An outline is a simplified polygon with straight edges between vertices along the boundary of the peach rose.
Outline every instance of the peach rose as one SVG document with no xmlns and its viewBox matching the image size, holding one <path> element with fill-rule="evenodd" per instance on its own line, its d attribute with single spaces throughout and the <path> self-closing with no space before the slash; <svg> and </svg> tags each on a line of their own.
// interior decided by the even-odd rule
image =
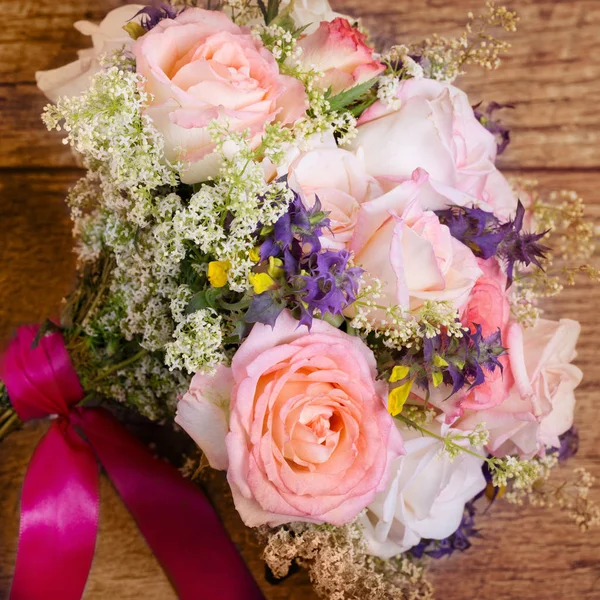
<svg viewBox="0 0 600 600">
<path fill-rule="evenodd" d="M 300 195 L 305 206 L 312 207 L 318 197 L 324 211 L 328 212 L 331 223 L 330 229 L 325 232 L 321 240 L 324 247 L 334 249 L 342 249 L 346 247 L 354 231 L 356 225 L 359 209 L 362 203 L 367 202 L 381 195 L 382 191 L 377 181 L 366 173 L 360 160 L 353 153 L 334 147 L 319 149 L 305 153 L 292 163 L 288 172 L 288 180 L 290 187 Z"/>
<path fill-rule="evenodd" d="M 559 436 L 572 427 L 575 398 L 574 391 L 583 377 L 580 369 L 570 363 L 576 358 L 575 346 L 580 332 L 580 325 L 575 321 L 563 319 L 558 322 L 540 319 L 535 326 L 524 330 L 516 323 L 509 327 L 508 340 L 510 364 L 515 383 L 508 397 L 501 405 L 489 410 L 466 414 L 460 422 L 460 428 L 472 429 L 478 422 L 485 422 L 490 434 L 488 451 L 500 456 L 517 453 L 528 459 L 548 446 L 559 447 Z"/>
<path fill-rule="evenodd" d="M 350 248 L 355 254 L 355 263 L 383 282 L 382 297 L 379 302 L 387 306 L 397 305 L 412 310 L 422 305 L 425 300 L 448 300 L 453 302 L 459 311 L 465 303 L 476 281 L 481 274 L 475 257 L 469 248 L 451 236 L 449 228 L 441 224 L 435 213 L 422 209 L 423 204 L 435 203 L 436 194 L 429 184 L 429 176 L 424 171 L 416 170 L 411 179 L 398 186 L 380 198 L 362 205 L 359 214 L 355 233 L 350 243 Z"/>
<path fill-rule="evenodd" d="M 176 19 L 165 19 L 135 43 L 132 49 L 137 61 L 137 72 L 146 79 L 145 89 L 154 97 L 147 113 L 164 137 L 166 158 L 171 161 L 182 160 L 185 165 L 181 176 L 183 183 L 198 183 L 217 173 L 219 163 L 207 126 L 213 120 L 222 121 L 232 131 L 250 130 L 257 145 L 266 124 L 275 120 L 285 124 L 291 124 L 303 116 L 307 106 L 306 95 L 302 84 L 296 79 L 280 74 L 278 64 L 270 52 L 245 28 L 237 26 L 223 13 L 196 8 L 183 11 Z"/>
<path fill-rule="evenodd" d="M 310 333 L 287 312 L 282 312 L 273 328 L 257 323 L 235 355 L 230 369 L 221 367 L 214 378 L 196 375 L 189 391 L 180 401 L 176 420 L 206 452 L 212 467 L 228 469 L 228 477 L 237 510 L 247 526 L 274 525 L 295 521 L 340 524 L 349 523 L 386 486 L 388 465 L 403 452 L 402 439 L 386 409 L 386 384 L 376 382 L 376 363 L 372 352 L 360 339 L 346 334 L 323 321 L 315 320 Z M 229 430 L 225 438 L 227 416 L 230 409 Z M 230 390 L 230 408 L 226 399 Z"/>
<path fill-rule="evenodd" d="M 385 66 L 373 57 L 373 48 L 366 44 L 366 36 L 350 24 L 346 19 L 339 17 L 330 22 L 323 21 L 315 32 L 301 39 L 298 44 L 303 51 L 299 59 L 307 68 L 315 68 L 324 73 L 324 77 L 317 82 L 324 89 L 330 89 L 333 95 L 367 81 L 375 77 L 385 70 Z"/>
<path fill-rule="evenodd" d="M 400 108 L 396 110 L 381 102 L 377 102 L 363 113 L 359 121 L 358 132 L 351 145 L 353 149 L 363 148 L 367 172 L 378 178 L 408 179 L 416 168 L 427 170 L 433 180 L 447 185 L 481 199 L 488 175 L 495 171 L 494 164 L 497 148 L 494 136 L 481 125 L 475 116 L 466 94 L 457 88 L 449 84 L 423 78 L 400 81 L 397 96 L 400 101 Z"/>
</svg>

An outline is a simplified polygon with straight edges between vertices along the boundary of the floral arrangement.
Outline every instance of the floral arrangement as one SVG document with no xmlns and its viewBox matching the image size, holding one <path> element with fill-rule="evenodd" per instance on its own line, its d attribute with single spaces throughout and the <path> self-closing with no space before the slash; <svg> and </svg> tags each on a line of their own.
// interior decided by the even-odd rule
<svg viewBox="0 0 600 600">
<path fill-rule="evenodd" d="M 437 37 L 376 52 L 360 22 L 331 10 L 326 0 L 227 0 L 217 7 L 188 4 L 128 5 L 112 11 L 100 25 L 75 24 L 94 44 L 71 65 L 38 74 L 38 85 L 52 102 L 42 116 L 48 128 L 62 131 L 88 171 L 69 193 L 80 282 L 63 307 L 60 323 L 46 322 L 41 333 L 61 330 L 88 403 L 122 403 L 151 419 L 182 427 L 202 450 L 201 464 L 225 471 L 236 508 L 247 527 L 256 527 L 273 577 L 286 577 L 294 564 L 308 568 L 318 594 L 325 598 L 430 598 L 434 592 L 424 576 L 423 561 L 466 550 L 476 534 L 477 498 L 561 506 L 583 531 L 600 521 L 600 512 L 587 496 L 592 477 L 580 470 L 560 485 L 552 484 L 551 472 L 578 449 L 572 414 L 581 372 L 573 363 L 580 327 L 573 320 L 550 321 L 542 318 L 538 300 L 557 294 L 581 274 L 598 280 L 598 271 L 584 262 L 593 252 L 593 227 L 584 217 L 583 201 L 573 191 L 543 196 L 534 181 L 507 181 L 494 164 L 511 139 L 498 116 L 505 105 L 473 106 L 453 81 L 471 64 L 494 70 L 508 45 L 501 37 L 518 26 L 515 13 L 489 2 L 481 16 L 470 15 L 463 35 L 453 40 Z M 5 391 L 1 435 L 18 425 Z"/>
</svg>

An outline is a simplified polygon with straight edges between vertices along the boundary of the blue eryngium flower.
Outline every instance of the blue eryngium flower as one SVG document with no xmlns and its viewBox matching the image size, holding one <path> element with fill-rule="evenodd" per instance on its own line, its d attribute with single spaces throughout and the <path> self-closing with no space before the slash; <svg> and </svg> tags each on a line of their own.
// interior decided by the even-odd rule
<svg viewBox="0 0 600 600">
<path fill-rule="evenodd" d="M 155 27 L 161 21 L 165 19 L 174 19 L 185 9 L 178 9 L 169 4 L 162 3 L 158 5 L 146 7 L 140 10 L 133 18 L 142 15 L 140 23 L 143 28 L 147 31 L 149 31 Z"/>
<path fill-rule="evenodd" d="M 508 104 L 502 104 L 495 102 L 490 102 L 485 110 L 480 110 L 481 103 L 473 107 L 475 116 L 486 129 L 496 137 L 497 145 L 497 154 L 500 155 L 505 151 L 511 140 L 509 129 L 498 120 L 494 118 L 494 113 L 505 108 L 514 108 L 514 105 Z"/>
<path fill-rule="evenodd" d="M 451 235 L 469 247 L 478 258 L 488 259 L 495 256 L 504 262 L 507 276 L 507 289 L 512 284 L 515 264 L 520 263 L 526 266 L 532 264 L 542 269 L 540 262 L 550 249 L 538 243 L 548 232 L 530 233 L 523 231 L 523 224 L 525 209 L 519 200 L 514 219 L 502 224 L 497 217 L 492 213 L 475 207 L 471 208 L 454 206 L 446 210 L 436 211 L 441 223 L 449 227 Z"/>
</svg>

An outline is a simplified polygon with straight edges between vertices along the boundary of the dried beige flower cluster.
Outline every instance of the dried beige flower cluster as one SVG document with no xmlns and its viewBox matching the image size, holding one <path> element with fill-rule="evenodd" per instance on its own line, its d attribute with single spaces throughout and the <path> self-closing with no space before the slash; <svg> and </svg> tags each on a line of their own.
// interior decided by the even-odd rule
<svg viewBox="0 0 600 600">
<path fill-rule="evenodd" d="M 263 527 L 258 530 L 261 541 L 266 544 L 263 557 L 277 579 L 285 577 L 294 562 L 308 570 L 312 582 L 318 595 L 331 600 L 348 600 L 357 598 L 373 600 L 433 600 L 433 588 L 424 576 L 424 568 L 404 555 L 385 561 L 367 555 L 359 527 L 353 524 L 342 527 L 295 523 L 274 529 Z"/>
</svg>

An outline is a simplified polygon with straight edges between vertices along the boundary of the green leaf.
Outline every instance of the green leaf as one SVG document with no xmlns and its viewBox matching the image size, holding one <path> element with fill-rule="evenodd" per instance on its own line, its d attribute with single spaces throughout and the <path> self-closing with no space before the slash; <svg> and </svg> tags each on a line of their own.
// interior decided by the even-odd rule
<svg viewBox="0 0 600 600">
<path fill-rule="evenodd" d="M 220 294 L 220 290 L 213 288 L 209 288 L 209 289 L 198 292 L 191 298 L 185 310 L 186 314 L 192 314 L 202 309 L 209 308 L 216 308 L 217 306 L 218 297 Z"/>
<path fill-rule="evenodd" d="M 432 381 L 435 388 L 439 387 L 443 381 L 443 373 L 440 371 L 436 371 L 432 373 Z"/>
<path fill-rule="evenodd" d="M 244 318 L 245 322 L 250 323 L 262 323 L 274 327 L 276 320 L 279 315 L 285 308 L 285 302 L 279 298 L 274 298 L 268 291 L 264 293 L 254 296 L 249 309 Z"/>
<path fill-rule="evenodd" d="M 263 1 L 264 0 L 257 0 L 257 3 L 265 21 L 265 24 L 267 21 L 267 9 Z"/>
<path fill-rule="evenodd" d="M 377 101 L 376 95 L 372 95 L 372 97 L 368 97 L 363 101 L 359 104 L 351 106 L 348 110 L 354 117 L 359 118 L 362 114 L 364 112 Z"/>
<path fill-rule="evenodd" d="M 291 18 L 291 13 L 294 7 L 295 0 L 291 0 L 291 1 L 282 12 L 278 14 L 272 19 L 271 23 L 280 27 L 292 33 L 295 38 L 299 37 L 299 33 L 296 33 L 300 30 L 296 30 L 296 25 L 292 17 Z M 300 29 L 303 31 L 307 26 Z M 279 7 L 276 9 L 279 10 Z"/>
<path fill-rule="evenodd" d="M 266 7 L 263 0 L 257 0 L 258 5 L 266 24 L 267 25 L 271 24 L 277 17 L 279 13 L 280 0 L 269 0 Z"/>
<path fill-rule="evenodd" d="M 134 40 L 136 40 L 143 36 L 147 33 L 145 29 L 138 23 L 131 21 L 126 25 L 121 28 Z"/>
<path fill-rule="evenodd" d="M 358 101 L 358 100 L 376 84 L 378 78 L 374 78 L 370 80 L 355 86 L 332 97 L 328 100 L 332 111 L 338 111 L 342 110 Z"/>
</svg>

